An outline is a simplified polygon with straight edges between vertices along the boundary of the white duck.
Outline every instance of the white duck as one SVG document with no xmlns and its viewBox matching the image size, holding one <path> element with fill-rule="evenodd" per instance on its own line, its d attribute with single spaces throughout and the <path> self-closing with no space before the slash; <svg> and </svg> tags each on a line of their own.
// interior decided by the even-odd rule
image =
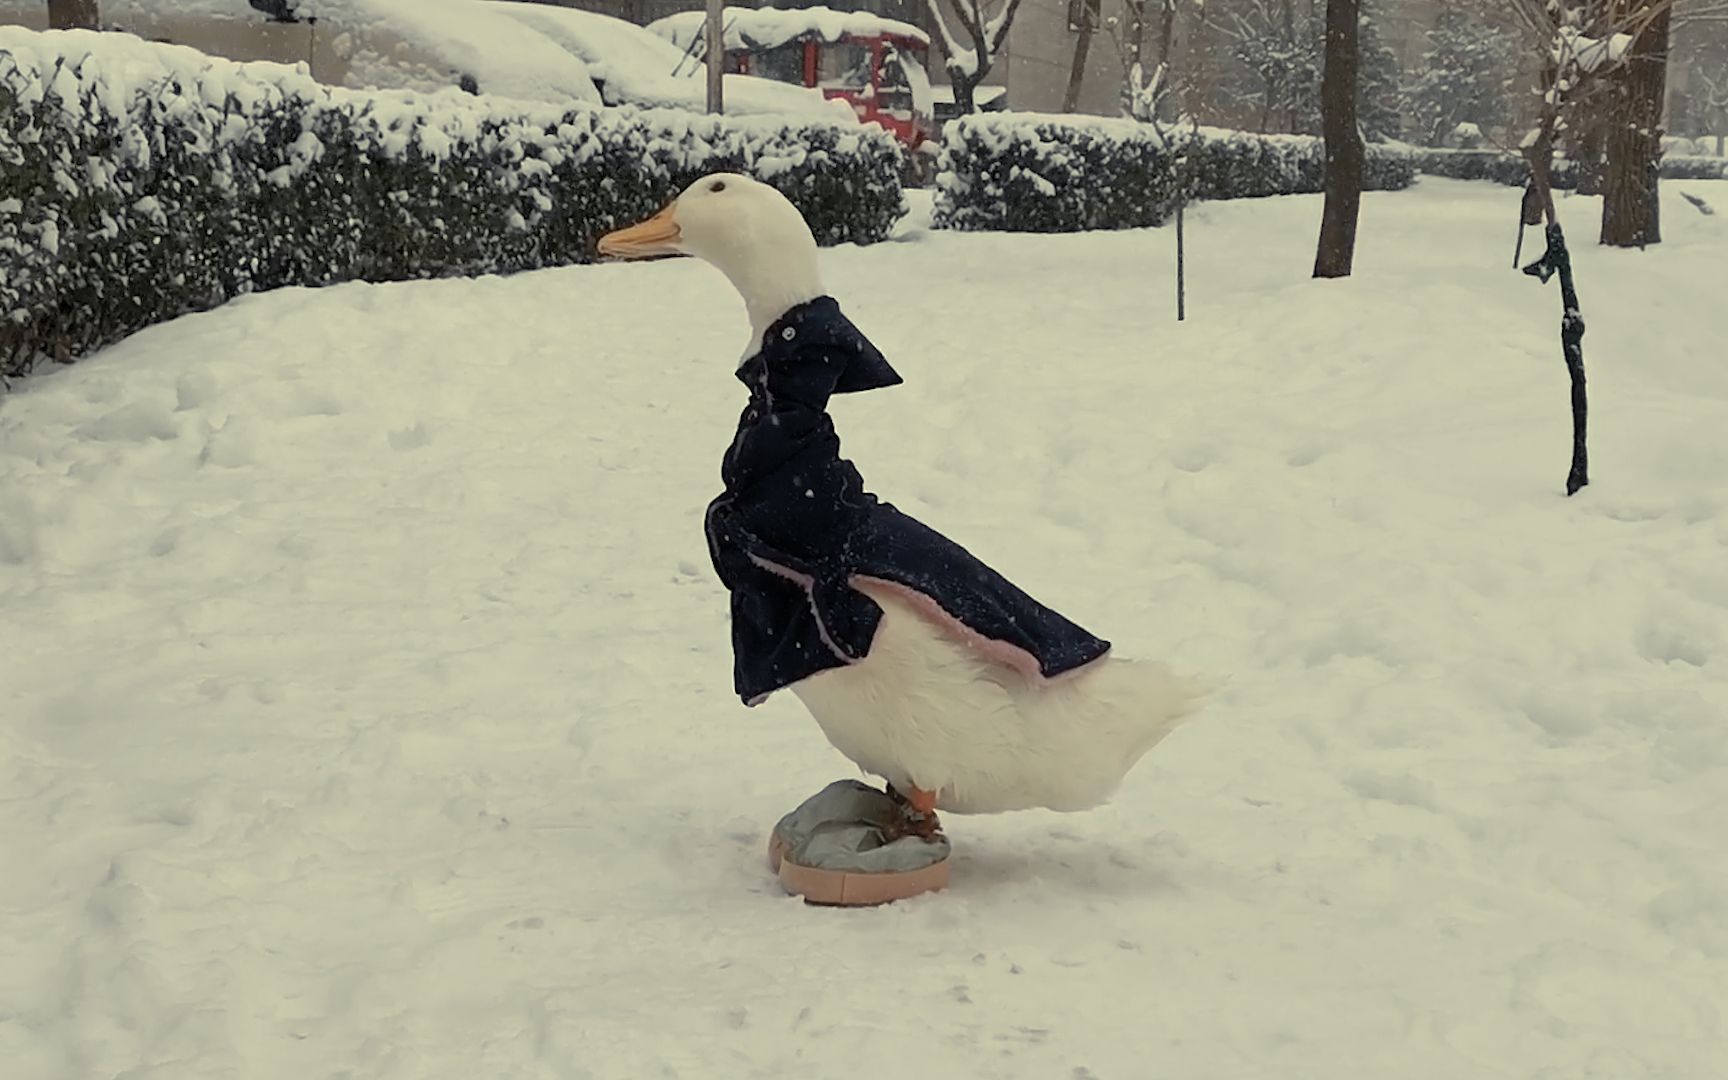
<svg viewBox="0 0 1728 1080">
<path fill-rule="evenodd" d="M 1025 654 L 979 637 L 913 588 L 856 573 L 847 582 L 883 612 L 863 655 L 790 684 L 835 747 L 867 773 L 881 776 L 932 831 L 935 811 L 989 813 L 1039 807 L 1069 812 L 1095 807 L 1111 797 L 1130 768 L 1196 708 L 1201 687 L 1158 664 L 1103 655 L 1052 679 L 1043 676 Z M 690 254 L 721 270 L 742 296 L 752 325 L 749 357 L 765 350 L 765 334 L 794 309 L 825 296 L 814 237 L 796 208 L 773 188 L 741 175 L 716 173 L 694 183 L 663 211 L 638 225 L 610 233 L 599 242 L 602 253 L 627 258 Z"/>
</svg>

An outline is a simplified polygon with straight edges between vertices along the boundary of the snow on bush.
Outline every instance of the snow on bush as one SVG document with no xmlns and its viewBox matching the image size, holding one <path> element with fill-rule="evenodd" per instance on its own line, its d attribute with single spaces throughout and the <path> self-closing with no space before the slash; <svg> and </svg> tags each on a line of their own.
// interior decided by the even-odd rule
<svg viewBox="0 0 1728 1080">
<path fill-rule="evenodd" d="M 1207 128 L 1170 131 L 1167 138 L 1150 125 L 1131 120 L 1025 114 L 979 114 L 948 123 L 937 178 L 935 225 L 950 229 L 1055 232 L 1143 227 L 1162 223 L 1174 208 L 1178 193 L 1180 160 L 1185 157 L 1191 199 L 1231 199 L 1321 191 L 1323 178 L 1323 145 L 1317 137 L 1269 136 Z M 1413 183 L 1414 169 L 1407 149 L 1373 145 L 1368 148 L 1367 187 L 1371 190 L 1399 190 Z"/>
<path fill-rule="evenodd" d="M 899 149 L 879 129 L 786 118 L 725 119 L 669 110 L 644 111 L 503 101 L 462 94 L 364 93 L 324 87 L 295 69 L 273 64 L 238 64 L 117 34 L 0 29 L 0 375 L 19 375 L 44 356 L 66 361 L 146 326 L 253 291 L 291 285 L 505 272 L 591 260 L 598 235 L 649 214 L 690 181 L 711 170 L 743 170 L 776 186 L 798 205 L 821 243 L 879 241 L 903 211 Z"/>
</svg>

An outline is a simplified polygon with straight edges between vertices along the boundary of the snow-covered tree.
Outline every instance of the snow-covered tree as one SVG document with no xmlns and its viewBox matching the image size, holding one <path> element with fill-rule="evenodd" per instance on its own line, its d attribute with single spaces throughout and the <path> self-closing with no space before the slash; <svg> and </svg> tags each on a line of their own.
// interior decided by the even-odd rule
<svg viewBox="0 0 1728 1080">
<path fill-rule="evenodd" d="M 1698 127 L 1705 132 L 1714 134 L 1716 155 L 1724 155 L 1724 139 L 1728 137 L 1728 60 L 1713 71 L 1701 68 L 1694 72 L 1699 87 L 1691 96 L 1691 108 L 1698 120 Z"/>
<path fill-rule="evenodd" d="M 1473 124 L 1485 131 L 1507 123 L 1510 84 L 1517 72 L 1513 43 L 1501 28 L 1469 7 L 1443 9 L 1426 34 L 1426 48 L 1419 68 L 1411 73 L 1404 87 L 1405 112 L 1411 137 L 1429 145 L 1438 145 L 1460 124 Z"/>
<path fill-rule="evenodd" d="M 1207 109 L 1226 125 L 1253 126 L 1259 131 L 1317 134 L 1321 128 L 1320 85 L 1325 32 L 1321 14 L 1325 7 L 1314 0 L 1212 0 L 1205 7 L 1209 45 L 1224 49 L 1232 60 L 1216 82 Z M 1379 5 L 1364 2 L 1360 5 L 1357 109 L 1365 134 L 1374 141 L 1398 136 L 1401 126 L 1397 92 L 1398 70 L 1396 58 L 1379 34 Z"/>
<path fill-rule="evenodd" d="M 957 111 L 964 115 L 976 111 L 974 93 L 988 74 L 1006 41 L 1021 0 L 1000 0 L 994 13 L 987 12 L 984 0 L 926 0 L 926 5 L 940 42 L 944 56 L 944 67 L 952 86 Z M 964 44 L 951 27 L 956 21 L 964 34 Z"/>
<path fill-rule="evenodd" d="M 1397 58 L 1380 33 L 1382 11 L 1387 5 L 1385 0 L 1363 0 L 1359 34 L 1359 74 L 1357 92 L 1357 116 L 1364 136 L 1370 141 L 1378 142 L 1403 137 L 1403 126 L 1399 88 L 1401 74 Z"/>
<path fill-rule="evenodd" d="M 1677 71 L 1683 72 L 1685 87 L 1671 103 L 1674 110 L 1669 122 L 1676 131 L 1695 137 L 1713 137 L 1715 153 L 1722 154 L 1728 132 L 1728 12 L 1714 19 L 1688 17 L 1692 10 L 1683 5 L 1677 10 L 1671 63 Z"/>
<path fill-rule="evenodd" d="M 1312 5 L 1291 0 L 1216 0 L 1206 7 L 1210 30 L 1234 61 L 1217 86 L 1224 115 L 1255 126 L 1261 132 L 1312 132 L 1317 124 L 1322 31 Z"/>
</svg>

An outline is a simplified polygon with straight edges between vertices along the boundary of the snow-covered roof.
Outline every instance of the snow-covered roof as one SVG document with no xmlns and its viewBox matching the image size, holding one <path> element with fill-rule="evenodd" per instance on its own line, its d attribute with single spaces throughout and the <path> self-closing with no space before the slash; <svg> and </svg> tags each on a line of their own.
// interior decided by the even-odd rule
<svg viewBox="0 0 1728 1080">
<path fill-rule="evenodd" d="M 706 106 L 706 89 L 701 66 L 680 48 L 638 26 L 615 18 L 582 10 L 507 0 L 490 0 L 484 5 L 543 35 L 584 62 L 593 78 L 600 81 L 607 104 L 630 104 L 703 110 Z M 847 105 L 830 101 L 817 91 L 752 76 L 727 75 L 724 87 L 724 105 L 729 114 L 797 114 L 856 124 L 856 116 Z"/>
<path fill-rule="evenodd" d="M 840 12 L 825 6 L 795 9 L 725 7 L 722 14 L 725 31 L 725 47 L 729 50 L 767 50 L 810 35 L 826 43 L 839 42 L 845 38 L 893 35 L 912 40 L 927 47 L 929 43 L 928 35 L 916 26 L 865 12 Z M 668 16 L 651 23 L 647 28 L 684 50 L 702 36 L 706 13 L 692 10 Z"/>
</svg>

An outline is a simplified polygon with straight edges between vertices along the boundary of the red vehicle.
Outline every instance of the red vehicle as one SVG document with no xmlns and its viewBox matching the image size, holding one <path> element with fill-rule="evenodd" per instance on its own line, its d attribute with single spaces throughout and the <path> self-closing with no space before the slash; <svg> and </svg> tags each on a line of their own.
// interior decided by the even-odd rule
<svg viewBox="0 0 1728 1080">
<path fill-rule="evenodd" d="M 925 63 L 931 43 L 923 31 L 909 24 L 866 13 L 839 12 L 825 7 L 794 9 L 728 8 L 723 9 L 726 70 L 819 89 L 829 98 L 847 100 L 861 120 L 885 127 L 909 150 L 915 150 L 933 134 L 933 101 Z M 703 48 L 704 12 L 678 13 L 650 24 L 648 29 L 700 59 Z"/>
</svg>

